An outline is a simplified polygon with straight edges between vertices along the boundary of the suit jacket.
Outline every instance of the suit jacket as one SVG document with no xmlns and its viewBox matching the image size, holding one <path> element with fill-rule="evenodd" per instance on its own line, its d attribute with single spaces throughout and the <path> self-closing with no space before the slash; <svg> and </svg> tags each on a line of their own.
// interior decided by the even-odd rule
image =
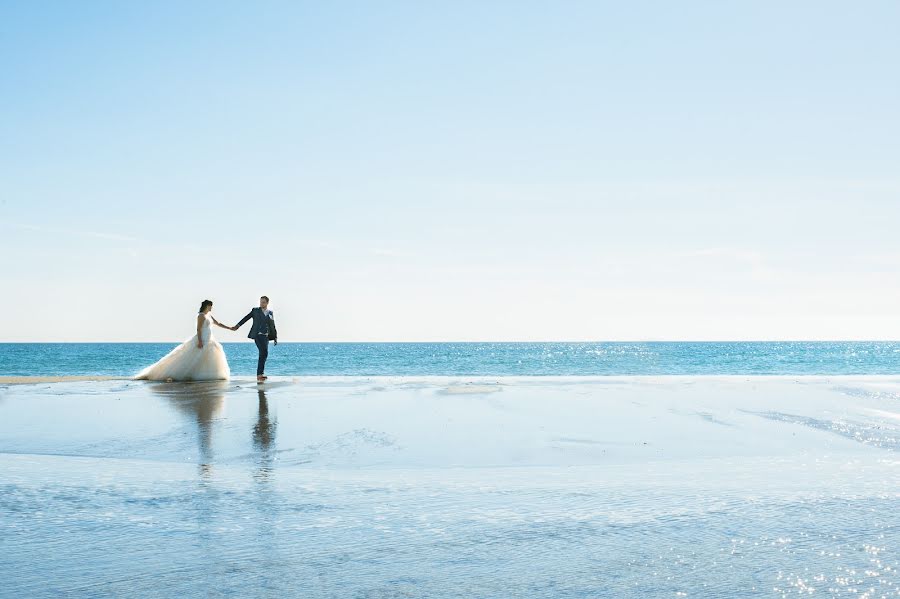
<svg viewBox="0 0 900 599">
<path fill-rule="evenodd" d="M 260 335 L 268 335 L 268 340 L 277 341 L 277 332 L 274 320 L 274 313 L 270 310 L 268 318 L 263 312 L 261 308 L 255 307 L 235 326 L 239 327 L 252 318 L 253 322 L 247 338 L 255 339 Z"/>
</svg>

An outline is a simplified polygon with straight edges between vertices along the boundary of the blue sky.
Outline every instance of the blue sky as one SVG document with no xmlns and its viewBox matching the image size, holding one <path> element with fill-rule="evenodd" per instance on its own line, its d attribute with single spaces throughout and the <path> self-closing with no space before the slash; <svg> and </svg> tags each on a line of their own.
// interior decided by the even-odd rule
<svg viewBox="0 0 900 599">
<path fill-rule="evenodd" d="M 219 319 L 236 322 L 263 292 L 271 296 L 285 340 L 900 339 L 900 235 L 900 88 L 897 2 L 673 2 L 239 3 L 2 3 L 0 7 L 0 310 L 7 315 L 0 341 L 180 340 L 190 335 L 196 306 L 208 296 Z M 225 342 L 244 338 L 224 331 Z"/>
</svg>

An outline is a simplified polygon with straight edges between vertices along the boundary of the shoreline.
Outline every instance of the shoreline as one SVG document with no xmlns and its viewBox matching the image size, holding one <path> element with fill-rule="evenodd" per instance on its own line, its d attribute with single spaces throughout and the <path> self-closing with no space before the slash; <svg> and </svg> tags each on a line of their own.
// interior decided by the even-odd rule
<svg viewBox="0 0 900 599">
<path fill-rule="evenodd" d="M 794 380 L 805 382 L 820 382 L 834 379 L 844 381 L 863 381 L 900 382 L 900 373 L 894 374 L 654 374 L 632 375 L 471 375 L 270 375 L 267 382 L 348 383 L 355 382 L 443 384 L 490 384 L 525 384 L 537 382 L 579 383 L 673 382 L 694 380 L 713 381 L 728 381 L 743 380 L 760 382 Z M 28 376 L 12 375 L 6 376 L 0 375 L 0 385 L 50 384 L 76 382 L 132 381 L 136 382 L 166 384 L 162 381 L 137 380 L 133 376 L 115 375 L 70 375 L 52 376 L 44 375 Z M 257 383 L 254 376 L 248 375 L 213 381 L 172 381 L 179 384 L 191 382 L 202 383 L 230 382 L 237 383 Z"/>
</svg>

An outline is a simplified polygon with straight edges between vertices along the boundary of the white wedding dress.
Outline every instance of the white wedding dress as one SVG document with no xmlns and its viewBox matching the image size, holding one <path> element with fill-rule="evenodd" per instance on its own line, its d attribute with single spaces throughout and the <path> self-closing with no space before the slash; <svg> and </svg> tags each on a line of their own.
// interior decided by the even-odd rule
<svg viewBox="0 0 900 599">
<path fill-rule="evenodd" d="M 208 313 L 202 315 L 204 319 L 200 332 L 203 343 L 202 349 L 197 346 L 197 335 L 181 344 L 157 362 L 141 371 L 135 378 L 139 380 L 166 381 L 201 381 L 229 379 L 230 371 L 224 350 L 221 344 L 212 336 L 211 328 L 212 316 Z"/>
</svg>

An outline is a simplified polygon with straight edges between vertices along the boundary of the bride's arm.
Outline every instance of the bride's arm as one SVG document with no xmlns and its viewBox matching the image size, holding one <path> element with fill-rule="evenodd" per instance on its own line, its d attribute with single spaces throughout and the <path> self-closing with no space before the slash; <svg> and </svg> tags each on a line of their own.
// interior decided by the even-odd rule
<svg viewBox="0 0 900 599">
<path fill-rule="evenodd" d="M 214 324 L 222 328 L 225 328 L 231 330 L 231 327 L 229 327 L 225 325 L 222 324 L 213 317 L 211 315 L 212 321 L 213 319 Z"/>
<path fill-rule="evenodd" d="M 199 314 L 197 318 L 197 346 L 202 349 L 203 345 L 202 337 L 201 332 L 204 319 L 203 315 Z"/>
</svg>

